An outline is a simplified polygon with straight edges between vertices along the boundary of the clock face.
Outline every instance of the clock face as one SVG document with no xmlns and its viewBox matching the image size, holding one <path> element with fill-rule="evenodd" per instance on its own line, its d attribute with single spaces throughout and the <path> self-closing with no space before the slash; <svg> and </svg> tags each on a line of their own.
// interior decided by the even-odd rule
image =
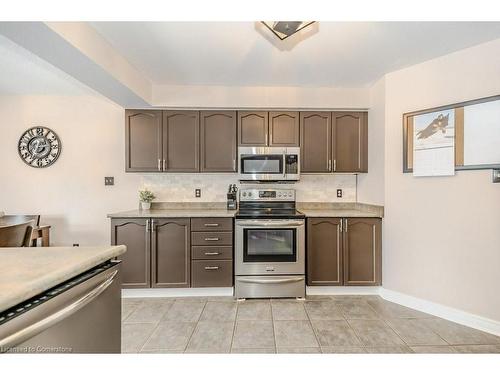
<svg viewBox="0 0 500 375">
<path fill-rule="evenodd" d="M 36 168 L 42 168 L 50 166 L 56 161 L 60 154 L 62 145 L 59 138 L 55 132 L 48 128 L 41 126 L 28 129 L 21 137 L 18 144 L 18 152 L 23 161 L 30 166 Z"/>
</svg>

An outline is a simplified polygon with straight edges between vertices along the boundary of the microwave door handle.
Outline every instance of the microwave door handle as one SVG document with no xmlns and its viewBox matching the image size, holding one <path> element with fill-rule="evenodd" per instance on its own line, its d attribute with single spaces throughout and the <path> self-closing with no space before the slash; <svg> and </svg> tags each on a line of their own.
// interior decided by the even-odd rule
<svg viewBox="0 0 500 375">
<path fill-rule="evenodd" d="M 283 154 L 283 178 L 286 178 L 286 152 L 284 149 Z"/>
</svg>

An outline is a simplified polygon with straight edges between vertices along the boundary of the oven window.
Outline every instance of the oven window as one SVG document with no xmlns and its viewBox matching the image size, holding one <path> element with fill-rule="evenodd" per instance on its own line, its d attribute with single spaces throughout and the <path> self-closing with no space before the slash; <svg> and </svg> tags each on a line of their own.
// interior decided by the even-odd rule
<svg viewBox="0 0 500 375">
<path fill-rule="evenodd" d="M 283 174 L 283 155 L 241 155 L 241 169 L 242 173 L 247 174 Z"/>
<path fill-rule="evenodd" d="M 243 258 L 244 262 L 296 262 L 296 229 L 244 229 L 244 235 Z"/>
</svg>

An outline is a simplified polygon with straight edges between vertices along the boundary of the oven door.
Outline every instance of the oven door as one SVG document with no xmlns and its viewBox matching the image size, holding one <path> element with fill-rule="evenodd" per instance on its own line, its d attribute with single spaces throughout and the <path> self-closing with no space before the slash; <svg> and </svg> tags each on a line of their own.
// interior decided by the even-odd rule
<svg viewBox="0 0 500 375">
<path fill-rule="evenodd" d="M 282 148 L 256 147 L 240 147 L 238 160 L 239 164 L 239 180 L 269 180 L 273 181 L 284 180 L 286 177 L 286 169 L 285 156 L 286 150 Z"/>
<path fill-rule="evenodd" d="M 288 219 L 273 220 L 261 219 L 253 220 L 236 220 L 236 250 L 236 262 L 235 267 L 236 275 L 305 274 L 305 227 L 304 220 Z"/>
</svg>

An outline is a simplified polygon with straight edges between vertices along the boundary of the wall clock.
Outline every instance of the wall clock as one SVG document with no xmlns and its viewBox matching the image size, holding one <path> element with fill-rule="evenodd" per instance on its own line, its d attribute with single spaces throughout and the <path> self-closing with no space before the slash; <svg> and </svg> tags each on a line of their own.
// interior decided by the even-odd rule
<svg viewBox="0 0 500 375">
<path fill-rule="evenodd" d="M 56 133 L 50 129 L 42 126 L 36 126 L 38 127 L 33 127 L 24 132 L 18 143 L 18 151 L 21 158 L 28 165 L 35 168 L 43 168 L 52 165 L 58 158 L 61 152 L 62 145 L 60 140 Z"/>
</svg>

